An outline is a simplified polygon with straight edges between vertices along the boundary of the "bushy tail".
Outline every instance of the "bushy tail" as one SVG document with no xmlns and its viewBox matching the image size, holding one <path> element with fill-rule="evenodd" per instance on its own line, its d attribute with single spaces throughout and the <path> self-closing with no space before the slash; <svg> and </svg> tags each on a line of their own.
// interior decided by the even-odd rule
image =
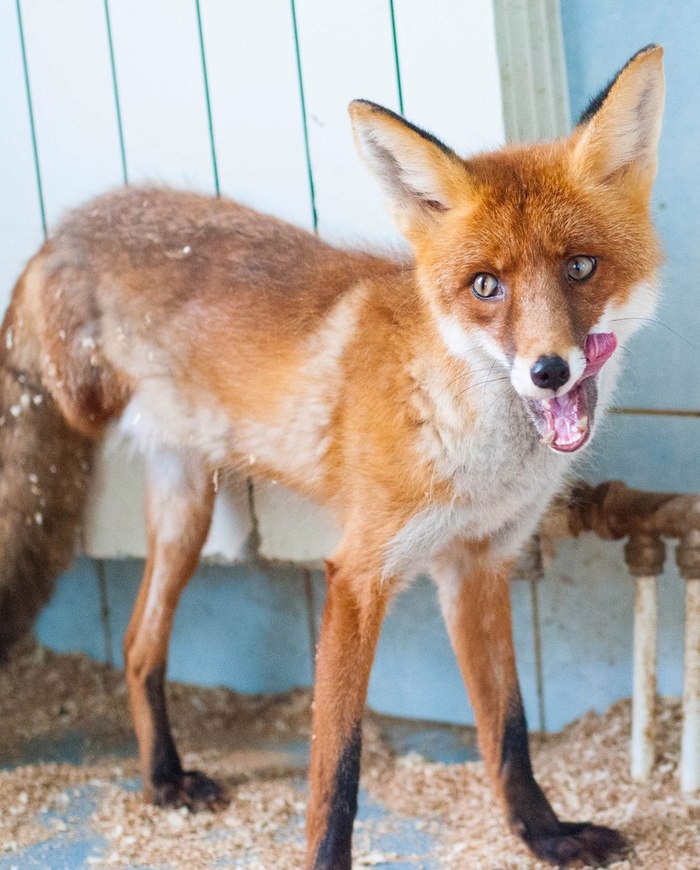
<svg viewBox="0 0 700 870">
<path fill-rule="evenodd" d="M 21 278 L 0 331 L 0 658 L 6 658 L 10 646 L 31 628 L 35 618 L 50 596 L 56 577 L 73 560 L 86 494 L 92 448 L 91 442 L 68 425 L 55 401 L 43 385 L 40 372 L 41 356 L 39 341 L 24 318 Z"/>
</svg>

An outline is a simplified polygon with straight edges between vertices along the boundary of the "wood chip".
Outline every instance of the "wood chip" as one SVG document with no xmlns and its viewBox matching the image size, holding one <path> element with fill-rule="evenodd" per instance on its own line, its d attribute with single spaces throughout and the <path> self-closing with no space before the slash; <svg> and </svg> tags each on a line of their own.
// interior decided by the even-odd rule
<svg viewBox="0 0 700 870">
<path fill-rule="evenodd" d="M 0 742 L 7 762 L 20 757 L 27 742 L 63 746 L 70 735 L 89 735 L 82 765 L 41 763 L 0 771 L 0 858 L 22 865 L 21 848 L 71 831 L 71 800 L 88 790 L 97 803 L 89 825 L 105 840 L 105 849 L 87 859 L 89 866 L 120 868 L 143 866 L 189 868 L 241 860 L 245 867 L 291 870 L 303 865 L 303 835 L 306 788 L 303 774 L 284 752 L 274 751 L 274 740 L 309 740 L 310 694 L 306 689 L 278 697 L 241 696 L 227 690 L 173 685 L 168 690 L 172 721 L 186 766 L 200 767 L 226 785 L 231 804 L 219 812 L 198 814 L 146 805 L 131 784 L 139 774 L 135 757 L 113 758 L 105 753 L 135 749 L 122 673 L 78 655 L 61 656 L 26 645 L 0 673 Z M 662 700 L 657 719 L 657 762 L 649 784 L 635 785 L 629 777 L 630 703 L 621 701 L 603 715 L 589 714 L 555 737 L 533 737 L 533 761 L 540 782 L 562 818 L 595 822 L 621 828 L 636 848 L 632 859 L 612 865 L 617 870 L 694 870 L 700 866 L 700 817 L 680 797 L 677 776 L 681 708 L 677 700 Z M 476 870 L 545 870 L 506 829 L 501 810 L 492 796 L 481 763 L 447 764 L 429 762 L 414 752 L 397 757 L 382 736 L 384 719 L 369 713 L 365 722 L 362 783 L 371 802 L 385 811 L 370 813 L 355 825 L 355 865 L 370 866 L 403 862 L 407 865 Z M 412 855 L 416 842 L 400 842 L 407 831 L 429 844 L 429 854 Z"/>
</svg>

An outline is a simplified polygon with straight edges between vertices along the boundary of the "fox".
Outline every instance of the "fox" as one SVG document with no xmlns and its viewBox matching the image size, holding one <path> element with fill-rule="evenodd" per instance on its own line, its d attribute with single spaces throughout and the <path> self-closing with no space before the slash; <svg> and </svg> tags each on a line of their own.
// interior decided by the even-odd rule
<svg viewBox="0 0 700 870">
<path fill-rule="evenodd" d="M 0 533 L 4 556 L 0 570 L 0 648 L 6 654 L 48 599 L 55 577 L 73 558 L 94 448 L 111 425 L 126 434 L 145 461 L 148 558 L 124 642 L 124 661 L 145 799 L 159 805 L 216 808 L 223 790 L 202 771 L 184 769 L 170 729 L 164 689 L 169 637 L 179 596 L 194 571 L 209 528 L 218 472 L 274 479 L 327 507 L 344 531 L 326 567 L 327 594 L 317 648 L 306 830 L 308 868 L 350 868 L 368 678 L 383 617 L 395 595 L 420 571 L 430 573 L 476 719 L 481 756 L 510 828 L 537 858 L 562 866 L 576 862 L 603 865 L 627 853 L 622 833 L 590 822 L 562 822 L 534 778 L 513 643 L 508 579 L 516 559 L 610 407 L 627 341 L 656 306 L 662 253 L 650 212 L 664 97 L 663 48 L 651 44 L 634 55 L 586 110 L 570 135 L 545 143 L 508 145 L 463 159 L 431 134 L 375 103 L 357 99 L 348 106 L 358 153 L 378 182 L 392 218 L 409 245 L 404 256 L 332 246 L 318 236 L 230 200 L 163 188 L 126 186 L 71 211 L 29 262 L 16 284 L 0 337 Z"/>
</svg>

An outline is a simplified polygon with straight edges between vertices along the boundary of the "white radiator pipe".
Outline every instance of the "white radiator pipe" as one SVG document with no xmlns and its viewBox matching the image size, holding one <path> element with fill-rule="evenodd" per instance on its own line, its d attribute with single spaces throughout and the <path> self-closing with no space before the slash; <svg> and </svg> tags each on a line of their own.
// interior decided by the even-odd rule
<svg viewBox="0 0 700 870">
<path fill-rule="evenodd" d="M 683 715 L 680 767 L 680 785 L 683 795 L 690 801 L 700 803 L 700 578 L 686 579 L 686 617 L 684 671 Z"/>
<path fill-rule="evenodd" d="M 635 782 L 646 782 L 650 776 L 655 757 L 654 726 L 656 691 L 657 637 L 657 578 L 653 576 L 637 576 L 635 580 L 635 606 L 633 656 L 633 688 L 631 754 L 631 776 Z"/>
</svg>

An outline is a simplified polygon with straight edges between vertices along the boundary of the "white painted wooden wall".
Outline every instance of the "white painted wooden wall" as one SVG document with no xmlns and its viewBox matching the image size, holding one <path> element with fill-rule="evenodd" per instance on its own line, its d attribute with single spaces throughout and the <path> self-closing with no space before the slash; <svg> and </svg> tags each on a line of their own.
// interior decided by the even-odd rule
<svg viewBox="0 0 700 870">
<path fill-rule="evenodd" d="M 3 308 L 19 271 L 63 212 L 93 194 L 123 183 L 155 182 L 233 196 L 338 241 L 379 240 L 400 243 L 386 217 L 378 191 L 354 153 L 346 109 L 351 98 L 362 97 L 384 104 L 439 135 L 461 154 L 492 147 L 504 141 L 504 122 L 492 0 L 355 0 L 348 2 L 307 0 L 0 0 L 0 304 Z M 86 551 L 100 557 L 145 553 L 139 465 L 122 448 L 109 443 L 101 455 L 86 524 Z M 314 507 L 299 507 L 295 496 L 271 484 L 256 489 L 255 504 L 264 556 L 314 560 L 327 553 L 336 532 Z M 251 528 L 247 491 L 243 481 L 219 501 L 205 554 L 226 559 L 240 558 Z"/>
</svg>

